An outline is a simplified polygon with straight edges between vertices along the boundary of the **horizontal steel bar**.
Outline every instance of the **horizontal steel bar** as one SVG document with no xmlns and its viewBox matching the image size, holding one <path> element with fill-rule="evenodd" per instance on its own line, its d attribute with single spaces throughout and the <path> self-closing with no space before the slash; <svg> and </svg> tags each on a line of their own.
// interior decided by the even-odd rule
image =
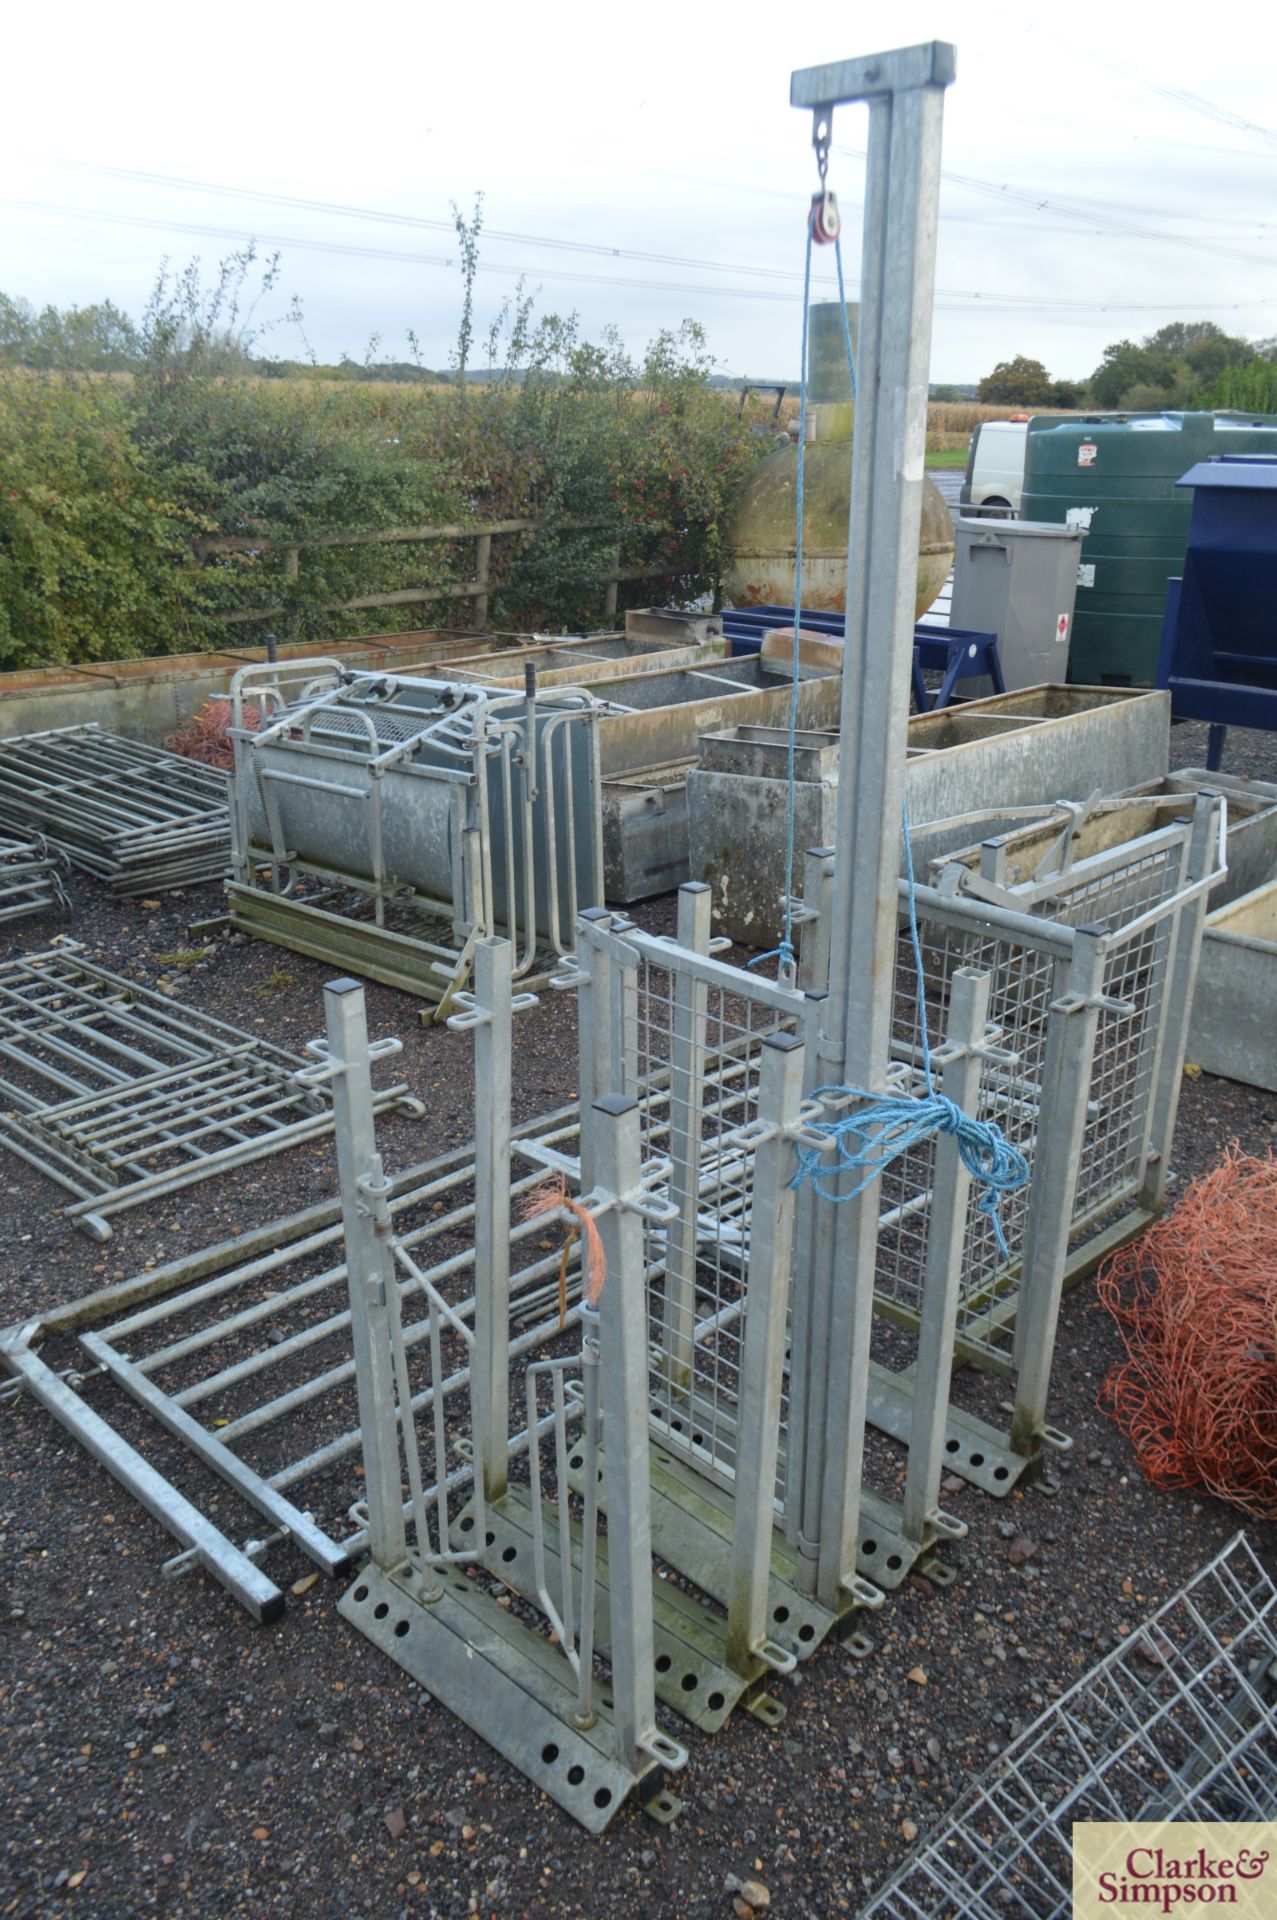
<svg viewBox="0 0 1277 1920">
<path fill-rule="evenodd" d="M 934 41 L 881 54 L 871 55 L 794 71 L 791 76 L 791 106 L 817 108 L 853 103 L 928 86 L 946 87 L 954 82 L 956 71 L 956 52 L 950 43 Z"/>
<path fill-rule="evenodd" d="M 81 1334 L 80 1344 L 140 1405 L 278 1528 L 286 1529 L 293 1542 L 330 1576 L 339 1577 L 351 1569 L 349 1559 L 312 1520 L 232 1453 L 229 1448 L 197 1422 L 96 1333 Z"/>
<path fill-rule="evenodd" d="M 266 1624 L 283 1614 L 284 1594 L 256 1565 L 154 1469 L 24 1344 L 0 1340 L 0 1355 L 37 1400 L 183 1547 L 259 1621 Z"/>
</svg>

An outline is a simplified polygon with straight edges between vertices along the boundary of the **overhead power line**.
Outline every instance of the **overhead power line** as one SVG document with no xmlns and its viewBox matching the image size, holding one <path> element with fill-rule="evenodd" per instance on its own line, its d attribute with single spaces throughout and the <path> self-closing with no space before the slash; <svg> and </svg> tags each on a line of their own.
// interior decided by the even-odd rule
<svg viewBox="0 0 1277 1920">
<path fill-rule="evenodd" d="M 1082 201 L 1007 182 L 996 182 L 942 168 L 941 178 L 944 182 L 984 197 L 1041 211 L 1051 211 L 1082 226 L 1097 226 L 1124 237 L 1190 249 L 1196 254 L 1205 254 L 1272 269 L 1277 263 L 1275 252 L 1257 253 L 1200 238 L 1154 228 L 1105 210 L 1104 203 Z M 864 149 L 835 144 L 834 152 L 864 160 Z"/>
<path fill-rule="evenodd" d="M 7 198 L 0 205 L 15 211 L 67 217 L 88 222 L 207 237 L 242 245 L 253 241 L 268 246 L 414 266 L 449 269 L 457 264 L 452 256 L 330 241 L 180 221 L 158 216 L 118 213 L 51 202 Z M 972 310 L 1089 316 L 1099 312 L 1168 313 L 1238 312 L 1277 306 L 1277 300 L 1255 300 L 1176 303 L 1107 301 L 1096 299 L 1043 299 L 1040 295 L 948 288 L 937 288 L 936 307 L 947 312 Z M 533 267 L 484 259 L 480 272 L 620 289 L 791 303 L 794 295 L 789 289 L 671 281 Z M 795 288 L 801 285 L 801 276 L 775 269 L 773 274 Z M 831 282 L 820 290 L 833 294 Z"/>
<path fill-rule="evenodd" d="M 1231 109 L 1211 101 L 1183 87 L 1158 81 L 1144 74 L 1136 73 L 1110 64 L 1110 70 L 1135 80 L 1147 90 L 1158 96 L 1215 122 L 1255 136 L 1277 147 L 1277 130 L 1251 120 Z"/>
<path fill-rule="evenodd" d="M 1209 241 L 1155 229 L 1112 211 L 1112 203 L 1055 195 L 945 170 L 941 177 L 950 184 L 1001 204 L 1018 206 L 1036 213 L 1052 210 L 1067 224 L 1057 227 L 1038 221 L 1030 224 L 1039 232 L 1077 233 L 1079 225 L 1153 242 L 1193 247 L 1198 252 L 1211 252 L 1249 264 L 1274 264 L 1272 255 L 1258 255 Z M 454 222 L 417 214 L 210 182 L 158 171 L 42 156 L 42 164 L 147 184 L 340 217 L 453 234 Z M 788 270 L 736 262 L 719 262 L 563 237 L 486 228 L 486 236 L 494 241 L 698 271 L 714 271 L 792 282 L 794 276 Z M 790 192 L 752 188 L 746 190 L 792 201 Z M 839 145 L 835 151 L 863 160 L 864 149 Z M 861 209 L 843 197 L 844 212 L 852 215 Z M 1006 228 L 1010 223 L 989 221 L 989 225 Z M 1255 228 L 1257 238 L 1262 235 L 1264 222 Z"/>
</svg>

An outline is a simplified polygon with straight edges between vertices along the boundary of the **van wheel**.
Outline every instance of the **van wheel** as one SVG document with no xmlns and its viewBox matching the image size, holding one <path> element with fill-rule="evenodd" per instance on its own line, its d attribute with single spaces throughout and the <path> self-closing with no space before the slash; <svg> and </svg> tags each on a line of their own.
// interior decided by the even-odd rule
<svg viewBox="0 0 1277 1920">
<path fill-rule="evenodd" d="M 999 519 L 1011 517 L 1012 511 L 1010 502 L 1001 496 L 991 496 L 981 503 L 980 513 L 982 517 L 990 519 Z"/>
</svg>

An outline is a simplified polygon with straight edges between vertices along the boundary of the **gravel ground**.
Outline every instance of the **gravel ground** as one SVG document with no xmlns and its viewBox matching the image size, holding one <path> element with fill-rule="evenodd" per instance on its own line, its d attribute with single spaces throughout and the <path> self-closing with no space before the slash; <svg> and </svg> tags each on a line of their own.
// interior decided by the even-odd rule
<svg viewBox="0 0 1277 1920">
<path fill-rule="evenodd" d="M 873 1621 L 874 1655 L 860 1663 L 832 1645 L 777 1688 L 789 1711 L 777 1733 L 739 1714 L 713 1739 L 691 1732 L 681 1820 L 666 1830 L 627 1807 L 603 1839 L 591 1839 L 336 1616 L 337 1590 L 317 1581 L 273 1628 L 257 1628 L 203 1575 L 169 1584 L 158 1571 L 172 1544 L 39 1408 L 22 1399 L 0 1405 L 0 1562 L 4 1575 L 0 1707 L 6 1738 L 0 1788 L 0 1916 L 313 1915 L 328 1920 L 400 1916 L 636 1916 L 658 1920 L 732 1912 L 729 1876 L 764 1882 L 779 1920 L 853 1913 L 976 1769 L 1234 1534 L 1239 1518 L 1217 1501 L 1148 1489 L 1094 1399 L 1119 1345 L 1088 1284 L 1065 1301 L 1052 1417 L 1074 1437 L 1053 1498 L 1031 1490 L 997 1503 L 969 1489 L 945 1497 L 971 1531 L 950 1553 L 959 1577 L 946 1591 L 915 1577 Z M 11 1156 L 0 1162 L 5 1323 L 334 1192 L 332 1142 L 323 1142 L 119 1219 L 112 1243 L 98 1249 L 57 1215 L 59 1191 Z M 298 1050 L 322 1028 L 321 967 L 290 954 L 222 934 L 190 972 L 161 957 L 188 946 L 186 923 L 220 908 L 216 889 L 125 906 L 79 882 L 74 932 L 105 963 Z M 426 1119 L 387 1118 L 381 1134 L 392 1169 L 464 1141 L 472 1125 L 467 1043 L 417 1023 L 414 1002 L 372 986 L 369 1025 L 406 1043 L 395 1070 L 426 1103 Z M 1206 1076 L 1185 1084 L 1173 1164 L 1181 1181 L 1207 1168 L 1230 1138 L 1263 1152 L 1277 1132 L 1277 1098 Z M 516 1025 L 517 1116 L 536 1114 L 571 1096 L 576 1066 L 571 996 L 549 995 Z M 1262 735 L 1234 735 L 1228 768 L 1277 778 L 1277 744 Z M 282 1586 L 305 1577 L 310 1565 L 284 1547 L 267 1564 Z M 1175 764 L 1202 764 L 1205 729 L 1175 732 Z M 39 922 L 0 934 L 0 955 L 38 944 Z M 1251 1526 L 1255 1547 L 1277 1570 L 1277 1528 Z M 639 917 L 668 925 L 668 901 Z"/>
</svg>

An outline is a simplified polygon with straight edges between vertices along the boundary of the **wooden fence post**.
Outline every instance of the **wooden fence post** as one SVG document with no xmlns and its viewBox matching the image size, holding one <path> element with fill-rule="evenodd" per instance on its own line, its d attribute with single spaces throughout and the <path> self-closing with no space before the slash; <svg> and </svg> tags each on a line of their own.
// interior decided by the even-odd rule
<svg viewBox="0 0 1277 1920">
<path fill-rule="evenodd" d="M 486 532 L 477 536 L 475 584 L 479 590 L 473 601 L 472 626 L 478 630 L 484 629 L 488 621 L 488 588 L 489 584 L 492 535 Z"/>
<path fill-rule="evenodd" d="M 285 548 L 283 570 L 287 579 L 294 581 L 298 581 L 300 569 L 300 548 L 294 544 Z M 294 606 L 289 613 L 287 627 L 289 644 L 295 646 L 301 643 L 301 614 Z"/>
</svg>

